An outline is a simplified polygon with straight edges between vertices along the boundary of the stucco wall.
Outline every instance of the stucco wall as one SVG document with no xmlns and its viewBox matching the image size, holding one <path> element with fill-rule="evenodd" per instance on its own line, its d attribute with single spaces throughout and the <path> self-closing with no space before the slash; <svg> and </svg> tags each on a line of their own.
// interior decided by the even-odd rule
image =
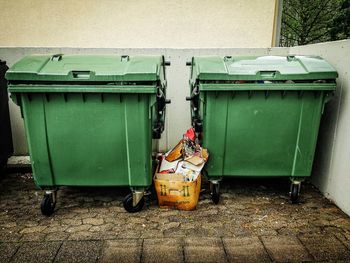
<svg viewBox="0 0 350 263">
<path fill-rule="evenodd" d="M 176 47 L 180 48 L 225 47 L 270 47 L 272 42 L 275 8 L 275 0 L 216 0 L 178 0 L 174 1 L 154 0 L 99 0 L 79 0 L 75 1 L 67 0 L 52 1 L 48 0 L 0 0 L 1 22 L 0 46 L 31 47 L 101 47 L 141 48 Z"/>
<path fill-rule="evenodd" d="M 326 106 L 320 129 L 317 149 L 313 172 L 312 181 L 326 196 L 331 199 L 345 212 L 350 215 L 350 141 L 350 71 L 349 73 L 350 58 L 349 54 L 350 50 L 350 40 L 339 41 L 303 46 L 294 47 L 290 49 L 290 54 L 313 55 L 318 55 L 324 58 L 335 67 L 339 74 L 337 81 L 337 89 L 334 98 Z"/>
</svg>

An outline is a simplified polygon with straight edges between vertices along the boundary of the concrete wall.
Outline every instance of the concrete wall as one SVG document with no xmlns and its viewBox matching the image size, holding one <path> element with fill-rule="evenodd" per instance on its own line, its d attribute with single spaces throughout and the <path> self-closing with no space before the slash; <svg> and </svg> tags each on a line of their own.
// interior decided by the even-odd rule
<svg viewBox="0 0 350 263">
<path fill-rule="evenodd" d="M 324 194 L 328 198 L 332 200 L 345 212 L 350 215 L 350 124 L 350 74 L 349 70 L 350 62 L 350 40 L 325 43 L 304 46 L 294 47 L 289 50 L 290 54 L 314 55 L 321 56 L 333 65 L 339 73 L 339 77 L 337 80 L 337 89 L 334 98 L 328 104 L 325 110 L 320 130 L 316 156 L 313 172 L 312 181 Z"/>
<path fill-rule="evenodd" d="M 174 1 L 154 0 L 78 0 L 74 1 L 68 0 L 51 1 L 47 0 L 0 0 L 1 20 L 0 46 L 27 47 L 85 47 L 160 48 L 168 47 L 187 48 L 225 47 L 270 47 L 273 41 L 275 10 L 277 0 L 215 0 L 178 0 Z"/>
</svg>

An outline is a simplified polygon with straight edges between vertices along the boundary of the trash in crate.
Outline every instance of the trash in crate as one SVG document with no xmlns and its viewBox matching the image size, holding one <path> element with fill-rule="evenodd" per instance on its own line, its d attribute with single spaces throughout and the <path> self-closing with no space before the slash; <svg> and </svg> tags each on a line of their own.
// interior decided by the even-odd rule
<svg viewBox="0 0 350 263">
<path fill-rule="evenodd" d="M 182 140 L 172 149 L 166 153 L 161 157 L 159 170 L 158 172 L 162 174 L 173 173 L 182 174 L 184 178 L 184 181 L 193 181 L 197 178 L 205 164 L 208 158 L 208 151 L 200 147 L 200 146 L 196 141 L 196 137 L 194 129 L 190 128 L 184 135 Z"/>
<path fill-rule="evenodd" d="M 184 135 L 182 140 L 172 149 L 159 158 L 160 162 L 154 177 L 155 186 L 157 193 L 159 205 L 162 208 L 173 208 L 183 210 L 191 210 L 195 209 L 198 202 L 201 184 L 201 171 L 208 159 L 208 150 L 201 148 L 197 141 L 195 132 L 193 128 L 190 128 Z"/>
</svg>

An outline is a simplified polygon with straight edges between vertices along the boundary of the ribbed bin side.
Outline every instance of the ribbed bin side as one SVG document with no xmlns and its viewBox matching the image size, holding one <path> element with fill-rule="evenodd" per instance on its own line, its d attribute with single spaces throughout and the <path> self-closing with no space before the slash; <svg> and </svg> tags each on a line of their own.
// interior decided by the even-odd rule
<svg viewBox="0 0 350 263">
<path fill-rule="evenodd" d="M 211 156 L 206 168 L 210 177 L 233 176 L 298 176 L 303 177 L 310 176 L 321 116 L 324 103 L 325 91 L 271 91 L 267 93 L 263 91 L 223 91 L 209 92 L 201 91 L 202 106 L 201 113 L 203 120 L 203 147 L 210 149 Z"/>
<path fill-rule="evenodd" d="M 22 107 L 36 184 L 43 188 L 62 185 L 73 186 L 148 186 L 152 183 L 151 158 L 152 103 L 154 94 L 125 94 L 111 93 L 107 94 L 91 93 L 20 93 Z"/>
</svg>

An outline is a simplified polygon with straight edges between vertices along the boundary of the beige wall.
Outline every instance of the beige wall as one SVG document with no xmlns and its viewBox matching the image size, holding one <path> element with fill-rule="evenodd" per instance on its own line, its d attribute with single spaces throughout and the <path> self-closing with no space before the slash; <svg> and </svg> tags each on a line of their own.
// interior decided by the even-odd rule
<svg viewBox="0 0 350 263">
<path fill-rule="evenodd" d="M 169 47 L 173 48 L 234 47 L 270 47 L 273 37 L 275 6 L 275 0 L 173 0 L 98 0 L 61 0 L 57 1 L 49 0 L 0 0 L 1 22 L 0 46 L 23 47 L 100 47 L 145 48 Z"/>
<path fill-rule="evenodd" d="M 294 47 L 289 50 L 290 54 L 311 55 L 317 55 L 322 57 L 334 66 L 340 75 L 337 81 L 337 89 L 334 98 L 327 104 L 321 124 L 316 155 L 313 172 L 312 181 L 324 194 L 328 198 L 332 199 L 343 211 L 350 215 L 350 124 L 350 73 L 349 69 L 350 61 L 350 40 L 344 40 L 342 41 L 330 42 L 311 45 Z"/>
</svg>

